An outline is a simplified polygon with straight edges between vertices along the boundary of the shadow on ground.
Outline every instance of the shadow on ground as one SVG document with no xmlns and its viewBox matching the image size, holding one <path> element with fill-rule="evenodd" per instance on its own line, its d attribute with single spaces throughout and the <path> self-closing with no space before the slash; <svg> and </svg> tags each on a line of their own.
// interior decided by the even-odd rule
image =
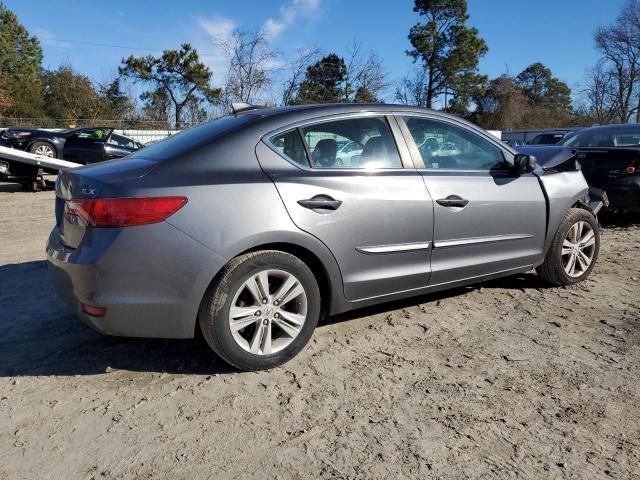
<svg viewBox="0 0 640 480">
<path fill-rule="evenodd" d="M 142 372 L 158 372 L 196 374 L 227 374 L 235 371 L 214 355 L 209 349 L 202 338 L 187 340 L 139 339 L 104 336 L 94 331 L 63 309 L 57 299 L 47 272 L 46 262 L 39 261 L 0 266 L 0 377 L 15 376 L 90 375 L 108 372 L 110 368 Z M 476 288 L 514 288 L 518 289 L 543 288 L 544 284 L 532 273 L 488 282 L 474 287 L 458 288 L 444 292 L 383 304 L 328 318 L 321 325 L 330 325 L 367 316 L 380 314 L 449 297 L 464 295 Z"/>
</svg>

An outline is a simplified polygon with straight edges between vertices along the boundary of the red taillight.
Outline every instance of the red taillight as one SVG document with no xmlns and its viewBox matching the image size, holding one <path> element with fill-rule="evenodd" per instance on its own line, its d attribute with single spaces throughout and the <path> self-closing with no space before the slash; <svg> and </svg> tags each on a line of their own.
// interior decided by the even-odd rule
<svg viewBox="0 0 640 480">
<path fill-rule="evenodd" d="M 82 312 L 95 317 L 102 317 L 106 315 L 107 309 L 106 307 L 102 307 L 85 304 L 81 304 L 81 308 Z"/>
<path fill-rule="evenodd" d="M 186 197 L 132 197 L 126 198 L 80 199 L 71 200 L 67 204 L 66 214 L 79 216 L 89 225 L 95 227 L 125 227 L 157 223 L 163 221 L 184 206 L 188 201 Z"/>
<path fill-rule="evenodd" d="M 625 173 L 630 174 L 630 175 L 635 173 L 636 171 L 636 167 L 632 165 L 631 165 L 626 168 Z"/>
</svg>

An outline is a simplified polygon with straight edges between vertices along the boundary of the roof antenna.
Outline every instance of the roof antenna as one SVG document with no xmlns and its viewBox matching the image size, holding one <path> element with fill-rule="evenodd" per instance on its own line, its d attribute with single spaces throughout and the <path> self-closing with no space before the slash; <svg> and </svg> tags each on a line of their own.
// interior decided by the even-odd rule
<svg viewBox="0 0 640 480">
<path fill-rule="evenodd" d="M 233 114 L 236 114 L 241 113 L 247 111 L 263 108 L 259 106 L 246 103 L 239 102 L 235 103 L 235 102 L 231 104 L 231 110 Z"/>
</svg>

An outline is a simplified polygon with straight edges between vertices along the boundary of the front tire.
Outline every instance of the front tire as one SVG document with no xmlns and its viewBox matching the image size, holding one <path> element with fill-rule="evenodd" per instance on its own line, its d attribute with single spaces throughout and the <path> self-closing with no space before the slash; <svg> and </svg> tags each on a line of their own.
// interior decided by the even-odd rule
<svg viewBox="0 0 640 480">
<path fill-rule="evenodd" d="M 249 253 L 235 258 L 223 269 L 203 300 L 199 314 L 199 324 L 205 340 L 215 353 L 228 363 L 242 370 L 262 370 L 282 365 L 299 353 L 309 341 L 319 319 L 321 308 L 320 291 L 315 277 L 307 265 L 298 258 L 285 252 L 269 250 Z"/>
<path fill-rule="evenodd" d="M 568 211 L 556 232 L 543 264 L 536 268 L 537 273 L 548 283 L 555 286 L 564 286 L 578 283 L 586 279 L 594 268 L 599 253 L 600 241 L 599 227 L 595 216 L 587 210 L 577 208 L 573 208 Z"/>
<path fill-rule="evenodd" d="M 56 150 L 54 146 L 47 142 L 41 141 L 37 141 L 30 146 L 29 151 L 32 153 L 40 155 L 51 158 L 57 158 Z"/>
</svg>

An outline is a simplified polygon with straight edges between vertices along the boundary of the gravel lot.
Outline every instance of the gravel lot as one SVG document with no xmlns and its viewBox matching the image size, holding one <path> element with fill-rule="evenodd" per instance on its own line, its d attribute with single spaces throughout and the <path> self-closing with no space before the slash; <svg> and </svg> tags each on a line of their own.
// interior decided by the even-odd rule
<svg viewBox="0 0 640 480">
<path fill-rule="evenodd" d="M 0 187 L 0 478 L 102 479 L 143 478 L 343 478 L 530 478 L 619 479 L 640 478 L 640 227 L 629 223 L 603 229 L 601 257 L 590 281 L 567 289 L 546 289 L 534 273 L 331 318 L 319 327 L 308 347 L 293 362 L 269 372 L 236 373 L 212 356 L 201 342 L 110 338 L 98 334 L 64 312 L 56 300 L 44 263 L 44 245 L 53 221 L 53 192 L 25 193 L 8 184 Z"/>
</svg>

